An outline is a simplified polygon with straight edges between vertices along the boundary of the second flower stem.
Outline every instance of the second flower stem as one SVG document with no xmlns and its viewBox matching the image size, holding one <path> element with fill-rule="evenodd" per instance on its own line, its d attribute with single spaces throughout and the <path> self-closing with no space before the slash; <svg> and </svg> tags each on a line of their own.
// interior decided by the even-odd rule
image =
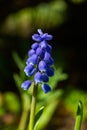
<svg viewBox="0 0 87 130">
<path fill-rule="evenodd" d="M 32 100 L 30 114 L 30 119 L 29 123 L 28 130 L 33 130 L 34 128 L 34 122 L 35 114 L 36 104 L 37 92 L 38 86 L 34 84 L 33 91 Z"/>
</svg>

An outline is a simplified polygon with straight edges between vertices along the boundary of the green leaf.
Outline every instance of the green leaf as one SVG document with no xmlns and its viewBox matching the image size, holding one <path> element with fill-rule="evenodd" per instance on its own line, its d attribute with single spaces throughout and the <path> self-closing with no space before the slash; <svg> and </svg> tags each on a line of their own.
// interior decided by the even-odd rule
<svg viewBox="0 0 87 130">
<path fill-rule="evenodd" d="M 22 70 L 24 69 L 24 63 L 21 59 L 16 52 L 13 52 L 13 58 L 19 69 Z"/>
<path fill-rule="evenodd" d="M 16 130 L 16 124 L 15 126 L 13 125 L 2 125 L 4 126 L 0 126 L 0 130 Z"/>
<path fill-rule="evenodd" d="M 42 100 L 37 103 L 37 110 L 43 103 L 45 107 L 41 117 L 40 120 L 39 125 L 38 123 L 36 128 L 38 128 L 35 130 L 40 130 L 44 129 L 51 119 L 53 114 L 54 114 L 55 111 L 58 104 L 63 93 L 63 91 L 61 90 L 56 90 L 47 94 L 42 94 L 42 98 L 40 95 L 40 97 Z"/>
<path fill-rule="evenodd" d="M 87 0 L 71 0 L 73 3 L 78 4 L 85 2 Z"/>
<path fill-rule="evenodd" d="M 28 111 L 30 108 L 30 95 L 28 93 L 24 92 L 23 92 L 21 96 L 22 96 L 22 101 L 23 105 L 22 103 L 23 107 L 23 111 L 24 110 Z"/>
<path fill-rule="evenodd" d="M 19 113 L 20 111 L 20 102 L 18 97 L 15 93 L 11 92 L 6 92 L 4 95 L 5 105 L 6 109 L 10 111 L 16 113 L 14 112 Z"/>
<path fill-rule="evenodd" d="M 38 123 L 37 126 L 36 130 L 41 130 L 45 129 L 46 125 L 48 124 L 51 119 L 54 112 L 58 104 L 58 100 L 54 100 L 54 102 L 50 103 L 47 105 L 46 105 L 42 115 L 40 119 L 39 125 Z"/>
<path fill-rule="evenodd" d="M 62 101 L 68 110 L 69 111 L 71 112 L 69 113 L 73 113 L 72 114 L 75 118 L 75 115 L 77 107 L 78 101 L 81 100 L 82 102 L 84 107 L 83 120 L 86 120 L 87 118 L 87 93 L 84 91 L 76 89 L 68 89 L 70 90 L 66 90 L 64 95 L 62 99 Z"/>
<path fill-rule="evenodd" d="M 37 125 L 39 124 L 40 118 L 43 112 L 44 108 L 44 107 L 43 105 L 37 113 L 35 117 L 35 121 L 34 130 L 36 130 Z"/>
<path fill-rule="evenodd" d="M 81 99 L 78 104 L 77 112 L 76 117 L 75 127 L 74 130 L 80 130 L 83 116 L 83 105 Z"/>
<path fill-rule="evenodd" d="M 8 16 L 6 20 L 2 26 L 1 31 L 2 29 L 3 33 L 19 35 L 23 37 L 24 36 L 30 37 L 29 36 L 33 30 L 34 28 L 38 28 L 38 23 L 39 25 L 39 27 L 47 29 L 54 27 L 57 27 L 65 21 L 67 17 L 66 15 L 67 9 L 67 5 L 65 1 L 63 0 L 54 0 L 54 1 L 47 3 L 43 3 L 39 4 L 35 7 L 32 7 L 26 8 L 10 15 Z M 50 13 L 49 15 L 49 11 L 50 9 Z M 49 20 L 48 18 L 49 16 Z M 26 28 L 25 26 L 26 24 Z M 55 19 L 57 20 L 54 20 Z"/>
<path fill-rule="evenodd" d="M 0 116 L 2 116 L 6 113 L 5 108 L 1 107 L 3 108 L 0 108 Z"/>
<path fill-rule="evenodd" d="M 13 75 L 15 82 L 15 83 L 21 93 L 22 88 L 21 90 L 21 85 L 23 81 L 21 77 L 17 74 L 15 74 Z"/>
</svg>

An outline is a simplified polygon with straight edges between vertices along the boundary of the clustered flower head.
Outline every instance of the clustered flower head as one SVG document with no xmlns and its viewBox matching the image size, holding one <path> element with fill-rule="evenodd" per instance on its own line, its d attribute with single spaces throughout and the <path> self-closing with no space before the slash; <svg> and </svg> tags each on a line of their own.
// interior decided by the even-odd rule
<svg viewBox="0 0 87 130">
<path fill-rule="evenodd" d="M 31 49 L 28 52 L 28 58 L 26 62 L 26 67 L 24 69 L 25 74 L 29 77 L 32 76 L 34 76 L 34 80 L 32 81 L 28 80 L 23 82 L 21 86 L 24 90 L 27 90 L 31 85 L 33 81 L 35 83 L 33 84 L 39 85 L 37 84 L 41 84 L 41 86 L 44 92 L 46 93 L 50 91 L 51 89 L 49 85 L 46 83 L 49 81 L 49 77 L 53 76 L 54 74 L 54 68 L 53 70 L 54 61 L 52 57 L 51 58 L 52 48 L 48 43 L 49 40 L 52 40 L 53 36 L 48 34 L 49 33 L 43 33 L 41 29 L 39 29 L 37 30 L 39 34 L 36 34 L 32 35 L 32 38 L 35 42 L 31 45 Z"/>
</svg>

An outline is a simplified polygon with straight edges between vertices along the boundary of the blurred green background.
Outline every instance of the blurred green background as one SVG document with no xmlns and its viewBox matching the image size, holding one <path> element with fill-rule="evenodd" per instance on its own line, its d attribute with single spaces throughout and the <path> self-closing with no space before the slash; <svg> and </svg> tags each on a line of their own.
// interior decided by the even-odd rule
<svg viewBox="0 0 87 130">
<path fill-rule="evenodd" d="M 11 130 L 14 123 L 14 130 L 16 130 L 21 117 L 22 109 L 22 98 L 21 93 L 20 86 L 26 77 L 23 71 L 28 50 L 33 42 L 31 37 L 33 33 L 36 33 L 38 28 L 41 28 L 43 31 L 53 35 L 53 39 L 50 43 L 53 48 L 52 54 L 55 61 L 55 71 L 59 71 L 53 79 L 51 84 L 55 91 L 59 91 L 60 94 L 56 93 L 52 97 L 50 96 L 49 100 L 53 97 L 56 101 L 54 105 L 49 108 L 52 114 L 45 125 L 45 129 L 44 127 L 43 130 L 55 129 L 62 130 L 64 126 L 64 130 L 73 130 L 74 120 L 75 122 L 76 107 L 79 99 L 83 100 L 84 108 L 84 119 L 82 127 L 82 130 L 87 130 L 87 121 L 86 123 L 87 117 L 87 99 L 86 101 L 87 95 L 87 49 L 86 45 L 87 41 L 87 4 L 86 0 L 31 0 L 33 1 L 27 0 L 0 0 L 0 76 L 0 130 Z M 42 99 L 42 97 L 38 95 L 38 100 Z M 45 104 L 48 104 L 48 101 L 45 101 Z M 55 82 L 55 88 L 54 84 Z M 52 107 L 55 106 L 55 108 Z M 61 121 L 64 120 L 64 122 Z"/>
</svg>

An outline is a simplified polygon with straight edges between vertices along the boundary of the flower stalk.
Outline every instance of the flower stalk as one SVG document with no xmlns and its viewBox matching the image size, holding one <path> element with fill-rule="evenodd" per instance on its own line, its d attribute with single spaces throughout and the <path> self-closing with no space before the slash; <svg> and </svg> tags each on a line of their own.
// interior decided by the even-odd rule
<svg viewBox="0 0 87 130">
<path fill-rule="evenodd" d="M 34 124 L 35 113 L 36 105 L 37 94 L 38 86 L 35 84 L 33 88 L 32 102 L 31 105 L 30 115 L 30 119 L 28 127 L 28 130 L 33 130 Z"/>
</svg>

